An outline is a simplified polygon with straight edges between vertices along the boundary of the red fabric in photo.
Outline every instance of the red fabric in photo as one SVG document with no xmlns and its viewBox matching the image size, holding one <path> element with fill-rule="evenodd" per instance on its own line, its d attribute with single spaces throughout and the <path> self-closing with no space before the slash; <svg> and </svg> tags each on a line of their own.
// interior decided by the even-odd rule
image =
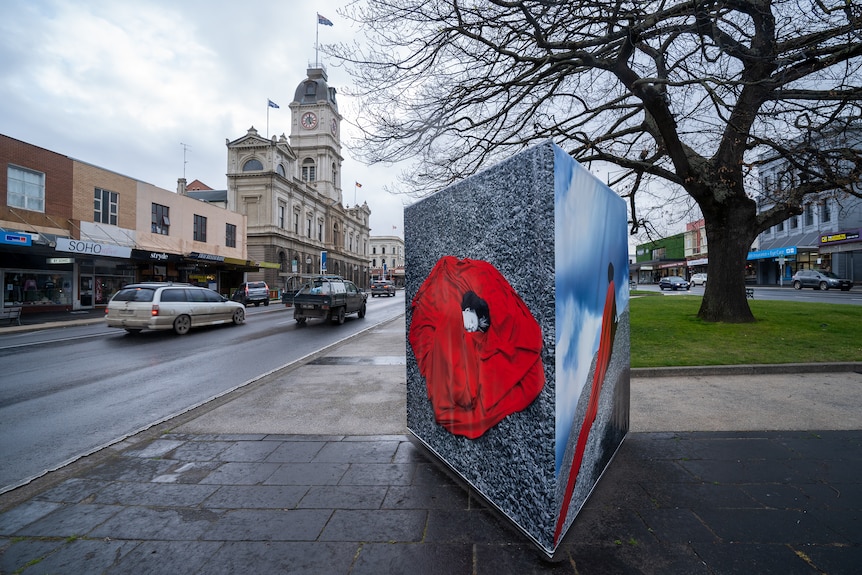
<svg viewBox="0 0 862 575">
<path fill-rule="evenodd" d="M 475 439 L 509 415 L 524 409 L 537 397 L 544 385 L 544 374 L 541 360 L 542 336 L 541 329 L 525 304 L 499 271 L 487 262 L 445 256 L 439 260 L 414 297 L 412 303 L 412 316 L 408 337 L 426 386 L 437 422 L 452 433 Z M 466 331 L 462 314 L 462 297 L 471 290 L 487 303 L 490 313 L 490 325 L 486 331 Z"/>
</svg>

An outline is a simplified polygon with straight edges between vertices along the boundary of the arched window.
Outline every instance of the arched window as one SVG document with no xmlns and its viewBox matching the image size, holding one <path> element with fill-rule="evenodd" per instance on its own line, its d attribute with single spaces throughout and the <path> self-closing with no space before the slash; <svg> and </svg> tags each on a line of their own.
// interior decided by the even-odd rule
<svg viewBox="0 0 862 575">
<path fill-rule="evenodd" d="M 286 177 L 286 173 L 283 165 L 282 164 L 278 164 L 277 168 L 277 172 L 279 176 L 284 177 Z"/>
<path fill-rule="evenodd" d="M 316 181 L 316 167 L 313 159 L 307 158 L 303 160 L 302 166 L 302 170 L 301 179 L 307 182 L 312 182 Z"/>
<path fill-rule="evenodd" d="M 263 167 L 262 163 L 256 159 L 251 159 L 246 161 L 242 169 L 243 172 L 258 171 L 262 171 Z"/>
</svg>

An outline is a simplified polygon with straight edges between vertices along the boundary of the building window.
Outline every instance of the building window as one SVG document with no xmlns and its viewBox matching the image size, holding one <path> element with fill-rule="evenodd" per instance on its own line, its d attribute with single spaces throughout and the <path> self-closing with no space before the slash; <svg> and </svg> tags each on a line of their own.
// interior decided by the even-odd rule
<svg viewBox="0 0 862 575">
<path fill-rule="evenodd" d="M 804 211 L 805 222 L 805 226 L 814 226 L 814 221 L 813 204 L 806 204 Z"/>
<path fill-rule="evenodd" d="M 278 164 L 276 171 L 279 176 L 284 177 L 286 176 L 285 168 L 282 164 Z"/>
<path fill-rule="evenodd" d="M 799 224 L 799 221 L 798 216 L 793 216 L 790 220 L 790 229 L 797 229 Z"/>
<path fill-rule="evenodd" d="M 242 170 L 243 172 L 256 171 L 263 171 L 263 164 L 259 160 L 255 159 L 251 159 L 244 163 Z"/>
<path fill-rule="evenodd" d="M 46 174 L 9 165 L 7 172 L 7 205 L 32 211 L 45 212 L 45 175 Z"/>
<path fill-rule="evenodd" d="M 207 241 L 206 236 L 207 218 L 203 216 L 198 215 L 194 215 L 194 231 L 193 229 L 194 238 L 193 236 L 194 241 L 205 242 Z"/>
<path fill-rule="evenodd" d="M 318 222 L 318 232 L 317 230 L 318 237 L 318 241 L 323 241 L 323 224 L 322 222 Z"/>
<path fill-rule="evenodd" d="M 94 222 L 112 225 L 117 225 L 118 221 L 118 194 L 107 190 L 95 188 L 94 195 Z"/>
<path fill-rule="evenodd" d="M 312 223 L 312 219 L 309 215 L 309 217 L 307 217 L 306 236 L 309 238 L 311 238 Z"/>
<path fill-rule="evenodd" d="M 829 200 L 825 200 L 821 205 L 821 222 L 831 222 L 831 212 Z"/>
<path fill-rule="evenodd" d="M 385 255 L 386 253 L 386 248 L 387 247 L 383 246 L 381 248 L 381 254 Z"/>
<path fill-rule="evenodd" d="M 301 180 L 308 182 L 312 182 L 316 181 L 316 167 L 313 160 L 307 157 L 303 162 L 301 176 Z"/>
<path fill-rule="evenodd" d="M 169 207 L 154 203 L 152 205 L 151 228 L 152 233 L 163 235 L 169 235 L 170 222 L 169 217 Z"/>
<path fill-rule="evenodd" d="M 236 225 L 228 223 L 226 225 L 225 246 L 236 248 Z"/>
<path fill-rule="evenodd" d="M 372 246 L 372 254 L 376 254 L 376 246 Z"/>
<path fill-rule="evenodd" d="M 299 213 L 295 211 L 294 216 L 294 234 L 298 234 L 299 217 Z"/>
<path fill-rule="evenodd" d="M 784 230 L 784 221 L 780 222 L 776 225 L 776 232 L 780 232 Z"/>
<path fill-rule="evenodd" d="M 372 267 L 377 267 L 377 262 L 376 258 L 373 258 L 372 261 Z"/>
<path fill-rule="evenodd" d="M 284 230 L 285 224 L 285 205 L 278 205 L 278 227 Z"/>
</svg>

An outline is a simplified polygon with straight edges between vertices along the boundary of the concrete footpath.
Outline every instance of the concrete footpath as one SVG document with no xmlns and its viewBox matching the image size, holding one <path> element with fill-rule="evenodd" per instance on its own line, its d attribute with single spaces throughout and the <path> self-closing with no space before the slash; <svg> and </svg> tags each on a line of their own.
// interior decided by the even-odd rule
<svg viewBox="0 0 862 575">
<path fill-rule="evenodd" d="M 631 388 L 631 432 L 568 533 L 559 562 L 549 563 L 531 543 L 417 450 L 406 436 L 404 316 L 335 345 L 312 357 L 8 493 L 0 495 L 0 574 L 234 574 L 238 573 L 377 574 L 725 574 L 860 573 L 862 549 L 862 364 L 634 371 Z"/>
</svg>

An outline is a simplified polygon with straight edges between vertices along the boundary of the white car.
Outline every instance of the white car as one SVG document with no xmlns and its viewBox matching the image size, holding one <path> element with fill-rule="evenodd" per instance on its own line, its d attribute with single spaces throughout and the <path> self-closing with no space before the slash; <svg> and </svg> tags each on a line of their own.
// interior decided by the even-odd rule
<svg viewBox="0 0 862 575">
<path fill-rule="evenodd" d="M 156 330 L 172 330 L 183 336 L 193 327 L 231 323 L 239 325 L 245 322 L 245 309 L 242 303 L 232 301 L 209 289 L 182 283 L 162 282 L 130 284 L 117 292 L 108 303 L 105 318 L 108 326 L 125 329 L 128 333 L 137 333 L 145 329 Z"/>
<path fill-rule="evenodd" d="M 693 274 L 690 280 L 691 285 L 695 286 L 700 285 L 705 286 L 707 281 L 707 273 L 697 273 Z"/>
</svg>

